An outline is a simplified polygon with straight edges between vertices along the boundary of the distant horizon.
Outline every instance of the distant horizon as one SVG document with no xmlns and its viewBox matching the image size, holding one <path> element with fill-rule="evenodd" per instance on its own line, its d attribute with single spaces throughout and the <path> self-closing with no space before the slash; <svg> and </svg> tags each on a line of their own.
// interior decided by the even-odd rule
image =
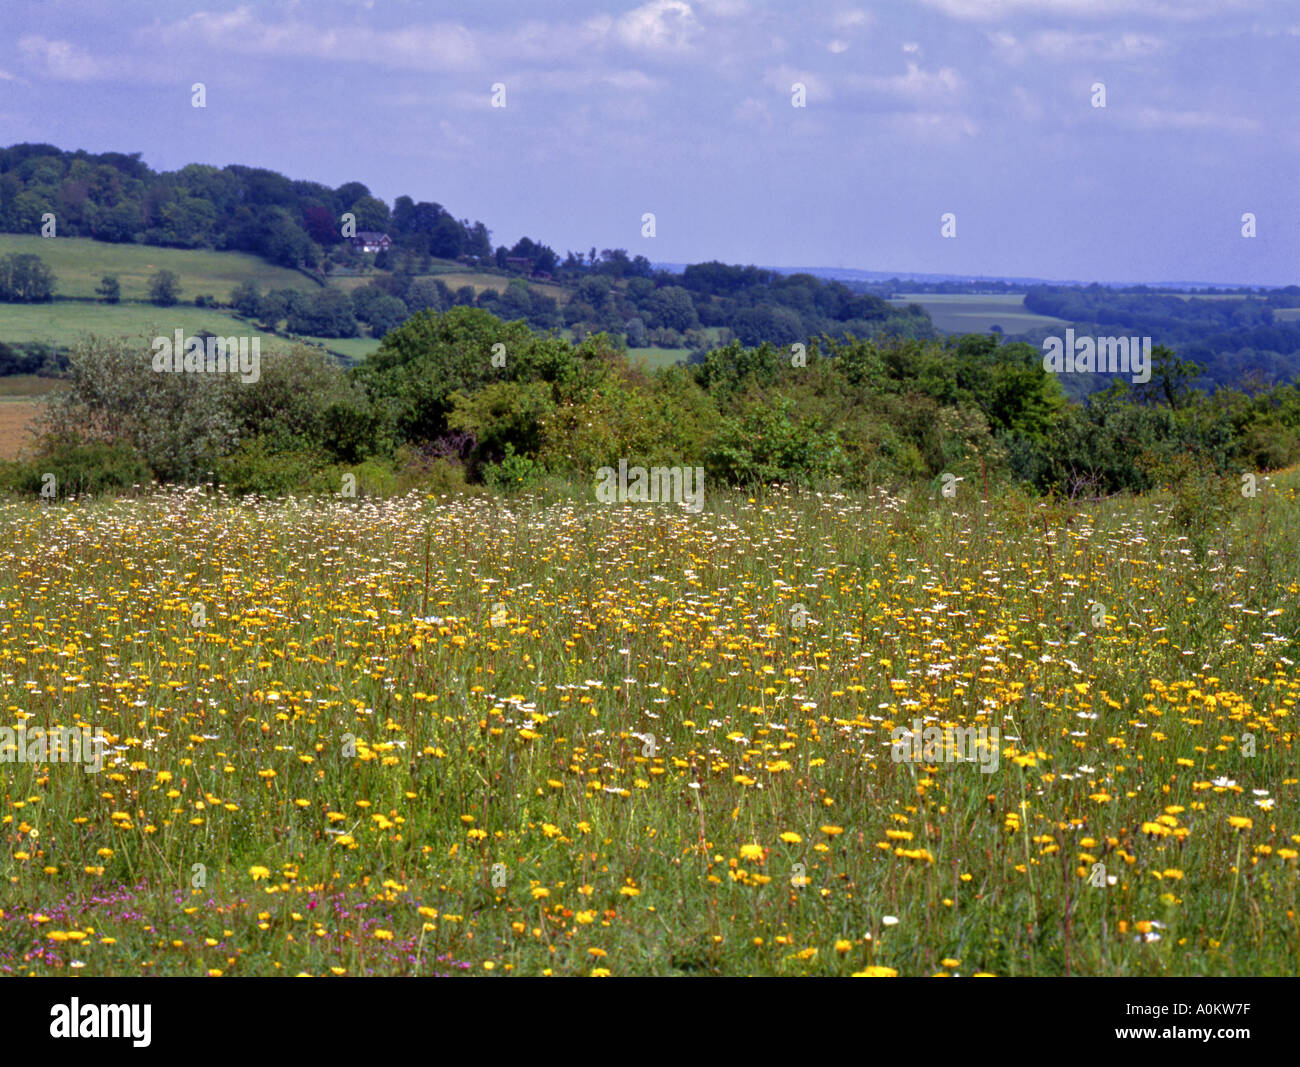
<svg viewBox="0 0 1300 1067">
<path fill-rule="evenodd" d="M 237 162 L 336 187 L 358 179 L 388 203 L 403 194 L 444 204 L 459 218 L 482 219 L 507 247 L 525 235 L 558 251 L 618 246 L 661 262 L 908 264 L 914 273 L 988 276 L 997 268 L 1041 278 L 1234 278 L 1251 287 L 1293 284 L 1300 245 L 1300 136 L 1290 106 L 1300 95 L 1300 14 L 1282 0 L 1179 0 L 907 0 L 874 6 L 843 0 L 796 9 L 765 0 L 572 0 L 560 10 L 528 4 L 428 5 L 399 0 L 174 0 L 45 0 L 12 10 L 0 48 L 0 142 L 70 143 L 98 153 L 139 147 L 153 169 Z M 645 214 L 655 215 L 655 236 L 641 234 Z M 193 84 L 205 86 L 204 106 L 192 103 Z"/>
<path fill-rule="evenodd" d="M 1188 290 L 1199 289 L 1284 289 L 1300 282 L 1269 284 L 1216 281 L 1179 281 L 1171 280 L 1149 281 L 1093 279 L 1057 279 L 1018 275 L 976 275 L 960 273 L 944 274 L 910 271 L 893 271 L 835 266 L 800 266 L 761 264 L 728 264 L 754 267 L 786 274 L 806 273 L 829 280 L 880 281 L 899 280 L 925 283 L 952 282 L 975 284 L 986 282 L 1000 282 L 1010 285 L 1088 286 L 1095 284 L 1110 288 L 1123 288 L 1140 286 Z M 680 269 L 691 264 L 652 261 L 652 267 L 673 270 L 679 274 Z M 848 279 L 837 278 L 836 273 L 860 275 L 864 277 Z"/>
<path fill-rule="evenodd" d="M 707 256 L 687 261 L 650 260 L 652 267 L 680 273 L 683 268 L 692 264 L 716 261 L 741 266 L 752 266 L 785 274 L 806 273 L 831 280 L 884 281 L 896 278 L 900 281 L 937 282 L 1002 282 L 1006 284 L 1080 286 L 1097 284 L 1112 288 L 1142 286 L 1183 289 L 1218 288 L 1282 289 L 1292 285 L 1300 285 L 1300 281 L 1271 283 L 1212 281 L 1139 280 L 1046 278 L 1030 275 L 882 270 L 870 268 L 825 265 L 813 266 L 764 264 Z M 259 167 L 261 165 L 231 159 L 221 163 L 193 160 L 174 168 L 165 168 L 150 161 L 145 150 L 137 149 L 68 147 L 51 142 L 11 142 L 0 147 L 9 148 L 22 143 L 50 144 L 64 152 L 82 151 L 93 154 L 116 152 L 127 156 L 139 155 L 141 162 L 156 172 L 173 172 L 189 165 L 212 166 L 219 169 L 229 166 Z M 418 201 L 429 199 L 433 194 L 409 190 L 390 198 L 380 196 L 391 209 L 397 196 L 407 195 Z M 482 221 L 493 231 L 494 244 L 512 245 L 519 237 L 535 235 L 530 232 L 511 239 L 498 237 L 487 217 Z M 285 173 L 291 181 L 319 181 L 315 177 L 305 174 Z M 580 251 L 570 243 L 560 242 L 563 247 L 551 246 L 562 257 L 568 251 Z M 597 241 L 596 247 L 622 247 L 631 254 L 645 254 L 635 251 L 635 246 L 621 246 Z M 362 177 L 353 177 L 346 180 L 361 182 L 379 196 L 371 182 Z M 444 204 L 456 217 L 464 217 L 451 205 Z M 849 279 L 836 277 L 837 273 L 862 276 Z"/>
</svg>

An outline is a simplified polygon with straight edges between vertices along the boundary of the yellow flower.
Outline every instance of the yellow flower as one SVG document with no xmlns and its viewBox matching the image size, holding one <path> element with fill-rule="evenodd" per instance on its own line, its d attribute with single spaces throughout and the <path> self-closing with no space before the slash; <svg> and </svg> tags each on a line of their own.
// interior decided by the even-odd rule
<svg viewBox="0 0 1300 1067">
<path fill-rule="evenodd" d="M 835 942 L 834 948 L 837 953 L 844 954 L 850 951 L 853 946 L 851 941 L 844 939 L 840 939 Z"/>
<path fill-rule="evenodd" d="M 851 977 L 895 977 L 899 974 L 895 969 L 883 966 L 873 966 L 866 967 L 865 970 L 853 973 Z"/>
<path fill-rule="evenodd" d="M 268 878 L 270 874 L 269 868 L 261 866 L 254 866 L 249 869 L 249 873 L 253 880 L 256 881 Z"/>
<path fill-rule="evenodd" d="M 821 832 L 832 837 L 843 833 L 843 827 L 832 825 L 824 825 L 820 827 Z"/>
<path fill-rule="evenodd" d="M 1253 822 L 1250 817 L 1236 816 L 1229 816 L 1228 821 L 1231 826 L 1237 829 L 1249 829 L 1253 827 Z"/>
<path fill-rule="evenodd" d="M 385 929 L 376 929 L 373 934 L 374 938 L 378 940 L 391 941 L 394 936 L 392 931 Z"/>
<path fill-rule="evenodd" d="M 780 834 L 780 840 L 792 844 L 798 844 L 802 842 L 802 837 L 797 833 L 791 831 L 787 831 Z"/>
<path fill-rule="evenodd" d="M 740 852 L 741 859 L 762 861 L 764 854 L 762 846 L 754 843 L 741 845 Z"/>
</svg>

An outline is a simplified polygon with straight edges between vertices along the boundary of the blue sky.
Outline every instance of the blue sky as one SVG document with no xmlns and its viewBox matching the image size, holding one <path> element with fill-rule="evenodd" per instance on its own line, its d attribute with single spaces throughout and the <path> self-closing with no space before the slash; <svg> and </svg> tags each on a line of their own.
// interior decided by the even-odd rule
<svg viewBox="0 0 1300 1067">
<path fill-rule="evenodd" d="M 216 0 L 11 0 L 0 55 L 0 143 L 45 140 L 66 149 L 139 151 L 154 169 L 238 162 L 332 185 L 359 179 L 388 202 L 403 192 L 489 224 L 496 245 L 532 235 L 560 251 L 621 246 L 659 262 L 722 261 L 1098 280 L 1188 280 L 1280 284 L 1300 283 L 1300 7 L 1291 0 L 895 0 L 875 3 L 654 0 L 645 3 L 379 0 L 221 3 Z M 207 108 L 191 108 L 190 85 L 206 84 Z M 957 214 L 957 237 L 939 236 L 944 212 Z M 1244 212 L 1256 214 L 1258 237 L 1241 237 Z M 641 237 L 642 213 L 656 215 L 656 237 Z M 1106 84 L 1106 108 L 1092 107 L 1093 83 Z M 506 85 L 506 107 L 491 107 L 492 85 Z M 806 108 L 791 106 L 795 82 L 806 85 Z"/>
</svg>

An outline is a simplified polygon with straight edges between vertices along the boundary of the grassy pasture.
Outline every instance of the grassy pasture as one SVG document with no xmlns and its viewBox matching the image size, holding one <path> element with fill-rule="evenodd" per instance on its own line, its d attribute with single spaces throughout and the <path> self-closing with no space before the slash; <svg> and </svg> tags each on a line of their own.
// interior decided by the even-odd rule
<svg viewBox="0 0 1300 1067">
<path fill-rule="evenodd" d="M 685 360 L 690 355 L 690 349 L 681 348 L 645 347 L 628 350 L 629 360 L 647 370 L 652 370 L 671 365 Z"/>
<path fill-rule="evenodd" d="M 922 305 L 930 315 L 937 329 L 949 333 L 987 333 L 992 325 L 1000 325 L 1006 334 L 1018 334 L 1037 327 L 1069 324 L 1065 320 L 1028 312 L 1023 305 L 1023 295 L 1009 294 L 939 294 L 919 293 L 903 295 L 888 302 L 898 306 L 914 303 Z"/>
<path fill-rule="evenodd" d="M 179 326 L 189 335 L 205 329 L 221 335 L 260 336 L 264 348 L 271 343 L 285 344 L 284 340 L 258 330 L 251 324 L 224 311 L 183 305 L 164 308 L 145 303 L 123 303 L 115 305 L 74 301 L 56 301 L 42 304 L 0 304 L 0 340 L 8 342 L 46 341 L 62 346 L 70 345 L 86 333 L 140 336 L 172 335 Z"/>
<path fill-rule="evenodd" d="M 56 295 L 95 298 L 96 289 L 104 275 L 117 275 L 123 300 L 147 300 L 149 278 L 163 268 L 174 271 L 180 279 L 180 300 L 191 303 L 196 295 L 212 295 L 225 302 L 233 288 L 244 282 L 252 282 L 263 288 L 286 288 L 310 291 L 320 288 L 300 272 L 268 264 L 263 259 L 244 253 L 159 248 L 150 246 L 101 242 L 85 238 L 53 238 L 0 234 L 0 254 L 25 253 L 38 254 L 57 276 Z"/>
<path fill-rule="evenodd" d="M 504 292 L 513 278 L 508 276 L 462 270 L 438 274 L 438 278 L 453 291 L 468 284 L 473 289 L 476 297 L 486 289 L 492 289 L 499 293 Z M 558 285 L 528 281 L 529 289 L 554 298 L 561 304 L 568 302 L 569 291 Z"/>
<path fill-rule="evenodd" d="M 1067 509 L 1008 493 L 985 506 L 976 494 L 710 495 L 702 514 L 651 505 L 598 506 L 588 493 L 239 504 L 182 494 L 44 506 L 31 499 L 0 499 L 0 677 L 9 694 L 3 725 L 100 727 L 108 748 L 101 774 L 68 762 L 9 762 L 0 783 L 6 830 L 1 850 L 0 970 L 20 974 L 120 974 L 713 974 L 1282 975 L 1300 970 L 1296 726 L 1300 681 L 1300 478 L 1262 476 L 1256 498 L 1234 497 L 1209 539 L 1189 539 L 1162 495 Z M 995 733 L 965 751 L 892 745 L 917 719 Z"/>
</svg>

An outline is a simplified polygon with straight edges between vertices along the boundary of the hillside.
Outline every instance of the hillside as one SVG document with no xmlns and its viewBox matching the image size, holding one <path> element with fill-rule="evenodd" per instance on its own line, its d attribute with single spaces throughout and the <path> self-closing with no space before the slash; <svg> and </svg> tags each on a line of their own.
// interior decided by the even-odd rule
<svg viewBox="0 0 1300 1067">
<path fill-rule="evenodd" d="M 199 295 L 213 295 L 224 301 L 236 284 L 252 283 L 264 288 L 314 289 L 320 286 L 300 271 L 274 265 L 252 254 L 111 243 L 86 238 L 62 237 L 51 238 L 0 233 L 0 256 L 18 253 L 37 254 L 58 276 L 58 296 L 96 299 L 96 288 L 105 274 L 118 277 L 123 301 L 148 300 L 148 279 L 159 270 L 171 270 L 180 277 L 180 301 L 191 302 Z"/>
<path fill-rule="evenodd" d="M 182 328 L 188 333 L 203 331 L 261 337 L 264 344 L 286 337 L 258 326 L 226 306 L 194 307 L 196 297 L 228 306 L 233 289 L 250 284 L 262 291 L 295 291 L 306 295 L 331 287 L 348 293 L 392 274 L 374 269 L 317 280 L 304 271 L 277 266 L 249 253 L 192 249 L 165 248 L 73 237 L 46 238 L 0 233 L 0 257 L 13 254 L 36 254 L 57 276 L 54 302 L 4 305 L 0 323 L 0 342 L 12 344 L 44 343 L 66 348 L 86 333 L 139 336 Z M 476 296 L 487 289 L 502 294 L 511 280 L 500 273 L 474 269 L 446 260 L 432 259 L 427 274 L 416 277 L 441 278 L 452 288 L 470 285 Z M 350 363 L 377 349 L 379 337 L 335 338 L 301 334 L 295 336 L 320 344 Z M 179 280 L 179 303 L 167 309 L 148 302 L 150 277 L 162 270 L 172 271 Z M 121 288 L 121 303 L 108 305 L 96 293 L 103 277 L 116 276 Z M 553 297 L 565 295 L 561 287 L 540 285 L 532 287 Z"/>
</svg>

